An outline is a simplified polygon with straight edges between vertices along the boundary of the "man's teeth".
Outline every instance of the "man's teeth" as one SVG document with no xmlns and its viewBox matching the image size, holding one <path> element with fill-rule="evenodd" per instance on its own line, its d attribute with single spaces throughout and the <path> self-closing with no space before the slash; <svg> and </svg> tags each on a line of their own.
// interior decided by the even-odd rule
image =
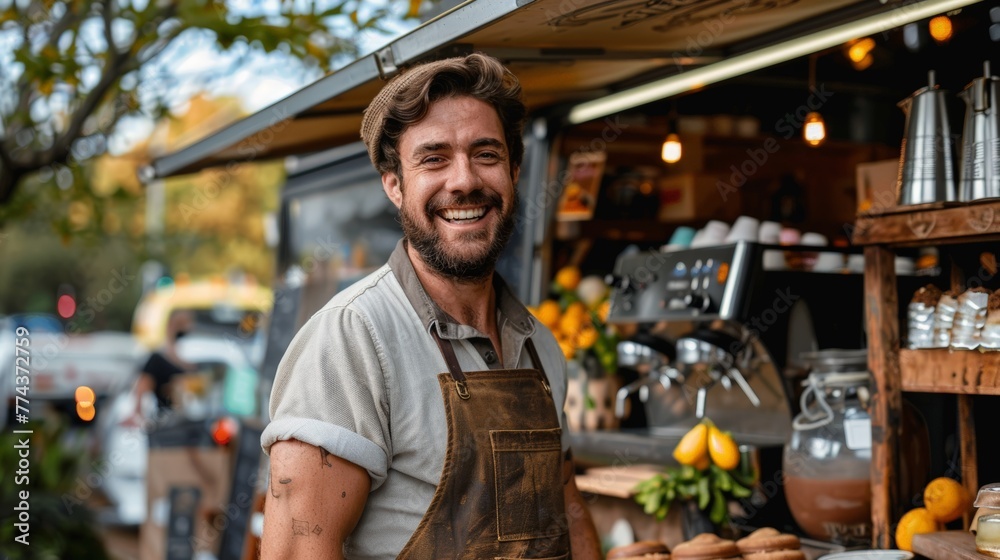
<svg viewBox="0 0 1000 560">
<path fill-rule="evenodd" d="M 486 207 L 480 207 L 482 208 L 457 210 L 451 209 L 442 211 L 442 216 L 447 220 L 462 220 L 477 219 L 483 216 L 486 211 Z"/>
</svg>

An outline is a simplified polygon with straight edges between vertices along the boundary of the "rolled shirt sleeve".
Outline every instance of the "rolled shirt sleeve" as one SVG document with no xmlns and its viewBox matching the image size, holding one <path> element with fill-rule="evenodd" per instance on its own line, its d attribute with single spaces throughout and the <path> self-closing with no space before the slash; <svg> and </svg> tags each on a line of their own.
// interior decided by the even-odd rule
<svg viewBox="0 0 1000 560">
<path fill-rule="evenodd" d="M 358 311 L 345 307 L 328 307 L 315 314 L 295 336 L 279 365 L 272 390 L 269 410 L 271 421 L 265 428 L 261 437 L 261 446 L 267 454 L 276 441 L 295 439 L 324 449 L 334 455 L 365 468 L 371 477 L 373 491 L 385 481 L 392 453 L 387 396 L 384 372 L 384 353 L 367 320 Z"/>
</svg>

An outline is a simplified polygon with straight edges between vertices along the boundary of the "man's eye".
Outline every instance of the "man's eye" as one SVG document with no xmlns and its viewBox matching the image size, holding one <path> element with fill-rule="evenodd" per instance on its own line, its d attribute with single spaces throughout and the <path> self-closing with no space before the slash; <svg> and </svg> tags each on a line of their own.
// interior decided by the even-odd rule
<svg viewBox="0 0 1000 560">
<path fill-rule="evenodd" d="M 492 160 L 499 159 L 499 154 L 498 154 L 494 152 L 483 152 L 477 155 L 477 157 L 481 159 L 485 159 Z"/>
<path fill-rule="evenodd" d="M 443 162 L 445 158 L 438 156 L 428 156 L 423 159 L 421 163 L 430 164 L 435 164 Z"/>
</svg>

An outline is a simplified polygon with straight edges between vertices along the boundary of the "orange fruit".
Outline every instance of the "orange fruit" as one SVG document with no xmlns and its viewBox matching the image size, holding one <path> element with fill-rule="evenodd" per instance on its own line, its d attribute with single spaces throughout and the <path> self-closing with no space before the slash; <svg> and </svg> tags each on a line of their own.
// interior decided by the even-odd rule
<svg viewBox="0 0 1000 560">
<path fill-rule="evenodd" d="M 740 456 L 739 448 L 733 439 L 727 434 L 723 432 L 713 425 L 709 427 L 708 436 L 708 448 L 712 461 L 718 466 L 724 470 L 731 470 L 739 466 Z"/>
<path fill-rule="evenodd" d="M 589 349 L 596 343 L 599 335 L 598 331 L 591 325 L 585 325 L 576 335 L 574 342 L 576 347 L 584 350 Z"/>
<path fill-rule="evenodd" d="M 969 492 L 958 482 L 948 477 L 942 477 L 932 480 L 924 489 L 924 506 L 937 522 L 946 523 L 956 520 L 970 507 L 971 503 Z"/>
<path fill-rule="evenodd" d="M 912 551 L 912 540 L 915 535 L 930 533 L 939 530 L 939 526 L 937 522 L 930 512 L 925 508 L 916 508 L 904 514 L 896 528 L 895 537 L 897 547 L 903 550 Z"/>
<path fill-rule="evenodd" d="M 563 289 L 570 292 L 575 290 L 580 282 L 581 278 L 581 273 L 578 267 L 574 266 L 566 266 L 559 270 L 554 278 L 554 282 Z"/>
<path fill-rule="evenodd" d="M 558 339 L 557 341 L 559 346 L 562 351 L 565 358 L 569 360 L 574 358 L 576 349 L 570 340 L 565 338 L 563 339 Z"/>
<path fill-rule="evenodd" d="M 597 312 L 598 317 L 601 322 L 606 322 L 610 309 L 610 301 L 605 299 L 599 306 Z"/>
<path fill-rule="evenodd" d="M 584 304 L 578 301 L 572 303 L 567 307 L 559 321 L 558 327 L 562 333 L 573 338 L 584 327 L 590 324 L 588 312 Z"/>
<path fill-rule="evenodd" d="M 559 303 L 553 300 L 544 300 L 534 312 L 535 317 L 544 325 L 550 329 L 555 329 L 559 323 L 561 313 Z"/>
</svg>

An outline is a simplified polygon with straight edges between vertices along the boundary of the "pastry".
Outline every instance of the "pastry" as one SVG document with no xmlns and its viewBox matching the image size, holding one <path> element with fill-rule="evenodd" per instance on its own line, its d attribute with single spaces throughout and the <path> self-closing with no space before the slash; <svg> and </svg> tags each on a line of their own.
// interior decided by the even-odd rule
<svg viewBox="0 0 1000 560">
<path fill-rule="evenodd" d="M 773 528 L 767 527 L 756 530 L 746 537 L 736 542 L 737 547 L 745 560 L 805 560 L 805 555 L 799 550 L 801 545 L 799 538 L 795 535 L 782 533 Z"/>
<path fill-rule="evenodd" d="M 669 560 L 670 556 L 668 547 L 662 543 L 655 541 L 640 541 L 628 545 L 624 545 L 616 547 L 610 550 L 605 558 L 608 560 Z"/>
<path fill-rule="evenodd" d="M 741 557 L 735 542 L 731 540 L 723 539 L 711 533 L 703 533 L 674 547 L 672 554 L 673 560 L 721 560 Z"/>
</svg>

